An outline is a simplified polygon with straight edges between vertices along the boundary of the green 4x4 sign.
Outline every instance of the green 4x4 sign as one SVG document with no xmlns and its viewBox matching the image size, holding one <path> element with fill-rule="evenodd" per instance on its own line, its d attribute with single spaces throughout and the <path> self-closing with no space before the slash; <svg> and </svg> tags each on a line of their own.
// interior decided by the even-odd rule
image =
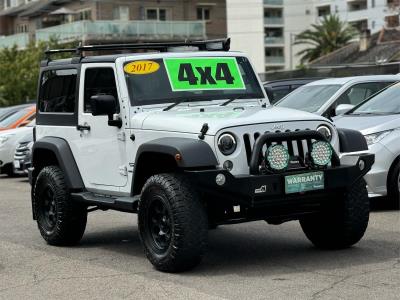
<svg viewBox="0 0 400 300">
<path fill-rule="evenodd" d="M 213 90 L 222 90 L 245 89 L 245 87 L 242 76 L 237 63 L 236 58 L 224 57 L 207 58 L 168 58 L 164 59 L 164 62 L 171 85 L 173 91 Z"/>
</svg>

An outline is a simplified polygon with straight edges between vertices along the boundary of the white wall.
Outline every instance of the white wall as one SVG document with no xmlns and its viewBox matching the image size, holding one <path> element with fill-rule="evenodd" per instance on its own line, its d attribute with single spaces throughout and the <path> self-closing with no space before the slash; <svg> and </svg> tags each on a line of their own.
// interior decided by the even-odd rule
<svg viewBox="0 0 400 300">
<path fill-rule="evenodd" d="M 263 5 L 263 0 L 227 0 L 227 33 L 228 37 L 231 37 L 231 50 L 241 51 L 245 53 L 249 56 L 257 71 L 258 72 L 265 72 L 264 41 Z"/>
</svg>

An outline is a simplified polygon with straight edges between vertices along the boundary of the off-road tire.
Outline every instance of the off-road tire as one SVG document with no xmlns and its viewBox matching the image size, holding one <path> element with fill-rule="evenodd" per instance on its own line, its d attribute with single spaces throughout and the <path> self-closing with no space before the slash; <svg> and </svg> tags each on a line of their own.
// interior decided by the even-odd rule
<svg viewBox="0 0 400 300">
<path fill-rule="evenodd" d="M 207 244 L 208 224 L 206 212 L 195 190 L 187 180 L 183 176 L 176 174 L 158 174 L 149 178 L 142 189 L 138 215 L 138 224 L 141 240 L 147 257 L 157 270 L 168 272 L 180 272 L 188 270 L 199 264 L 206 250 Z M 160 217 L 156 209 L 152 207 L 164 206 L 163 211 L 166 218 Z M 163 226 L 168 227 L 164 232 L 170 233 L 161 237 L 161 230 L 157 230 Z M 158 220 L 166 221 L 158 227 Z M 162 243 L 161 238 L 167 240 Z M 155 233 L 160 232 L 160 237 Z"/>
<path fill-rule="evenodd" d="M 363 236 L 369 223 L 369 200 L 365 181 L 362 179 L 355 183 L 349 191 L 344 194 L 342 199 L 335 199 L 334 204 L 326 207 L 323 212 L 301 219 L 300 224 L 306 236 L 316 247 L 324 249 L 340 249 L 347 248 L 357 243 Z"/>
<path fill-rule="evenodd" d="M 87 209 L 85 206 L 70 200 L 70 196 L 65 181 L 63 171 L 57 166 L 47 166 L 42 169 L 39 174 L 36 181 L 33 193 L 35 214 L 39 230 L 42 236 L 49 245 L 64 246 L 74 245 L 80 242 L 85 230 L 87 221 Z M 52 208 L 46 209 L 49 204 Z"/>
<path fill-rule="evenodd" d="M 390 209 L 400 209 L 400 202 L 399 183 L 400 167 L 400 163 L 397 163 L 394 167 L 389 174 L 387 182 L 387 203 Z"/>
</svg>

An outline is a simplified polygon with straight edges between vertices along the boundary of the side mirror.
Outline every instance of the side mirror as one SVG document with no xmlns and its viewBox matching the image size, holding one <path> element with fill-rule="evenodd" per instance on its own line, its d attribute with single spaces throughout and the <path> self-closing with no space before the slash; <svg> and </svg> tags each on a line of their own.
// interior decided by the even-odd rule
<svg viewBox="0 0 400 300">
<path fill-rule="evenodd" d="M 108 125 L 110 126 L 114 126 L 120 128 L 122 127 L 122 120 L 119 118 L 115 120 L 114 119 L 114 115 L 117 111 L 117 101 L 114 96 L 110 95 L 95 95 L 90 98 L 90 104 L 93 117 L 94 116 L 104 116 L 102 115 L 108 116 Z"/>
<path fill-rule="evenodd" d="M 349 111 L 353 108 L 354 108 L 354 105 L 348 104 L 341 104 L 336 107 L 335 112 L 336 116 L 342 115 Z"/>
<path fill-rule="evenodd" d="M 105 115 L 111 117 L 116 113 L 117 109 L 117 103 L 115 97 L 111 95 L 95 95 L 90 98 L 90 104 L 93 117 L 94 116 L 98 116 Z"/>
</svg>

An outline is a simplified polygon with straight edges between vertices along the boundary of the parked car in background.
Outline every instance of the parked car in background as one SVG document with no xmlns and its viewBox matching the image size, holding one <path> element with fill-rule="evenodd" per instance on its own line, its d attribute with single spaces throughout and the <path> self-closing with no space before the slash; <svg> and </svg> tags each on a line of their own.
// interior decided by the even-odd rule
<svg viewBox="0 0 400 300">
<path fill-rule="evenodd" d="M 17 111 L 0 121 L 0 131 L 2 131 L 16 128 L 23 127 L 30 123 L 31 121 L 35 119 L 36 113 L 36 105 L 30 105 Z"/>
<path fill-rule="evenodd" d="M 28 174 L 28 168 L 30 168 L 31 167 L 32 149 L 34 143 L 33 138 L 33 134 L 30 132 L 25 136 L 21 139 L 19 141 L 15 151 L 14 158 L 14 162 L 13 164 L 15 173 L 20 174 Z"/>
<path fill-rule="evenodd" d="M 388 199 L 395 208 L 400 208 L 400 196 L 399 192 L 400 188 L 400 82 L 391 86 L 364 102 L 345 114 L 334 119 L 337 126 L 341 128 L 348 128 L 360 131 L 366 137 L 370 152 L 375 153 L 375 163 L 370 171 L 365 177 L 367 183 L 370 196 L 383 196 L 387 195 Z"/>
<path fill-rule="evenodd" d="M 29 107 L 33 105 L 31 104 L 21 104 L 23 105 L 19 105 L 4 107 L 0 108 L 0 122 L 4 120 L 17 112 L 24 109 Z"/>
<path fill-rule="evenodd" d="M 33 128 L 35 124 L 35 121 L 31 121 L 31 123 L 24 127 L 8 130 L 0 132 L 0 174 L 6 174 L 9 176 L 13 176 L 16 174 L 14 168 L 14 156 L 16 148 L 18 145 L 20 140 L 28 134 L 33 134 Z"/>
<path fill-rule="evenodd" d="M 276 106 L 292 108 L 314 113 L 330 118 L 340 115 L 349 110 L 371 96 L 388 86 L 396 82 L 400 81 L 400 75 L 377 75 L 375 76 L 363 76 L 326 79 L 312 82 L 299 88 L 278 102 Z"/>
<path fill-rule="evenodd" d="M 304 85 L 314 81 L 322 79 L 323 78 L 300 78 L 296 79 L 288 79 L 269 81 L 263 83 L 264 87 L 269 99 L 270 103 L 274 104 L 287 95 L 298 88 Z"/>
</svg>

